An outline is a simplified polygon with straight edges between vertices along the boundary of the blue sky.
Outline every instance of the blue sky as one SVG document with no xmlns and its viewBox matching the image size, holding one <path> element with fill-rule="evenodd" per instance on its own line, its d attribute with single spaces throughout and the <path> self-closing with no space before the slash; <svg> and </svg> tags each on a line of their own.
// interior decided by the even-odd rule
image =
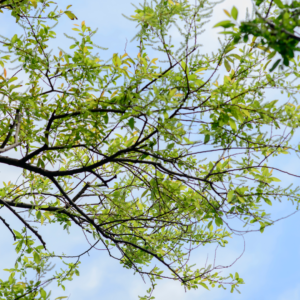
<svg viewBox="0 0 300 300">
<path fill-rule="evenodd" d="M 291 217 L 280 222 L 268 229 L 263 234 L 253 233 L 246 235 L 246 250 L 244 254 L 230 270 L 232 272 L 238 271 L 247 284 L 240 287 L 241 294 L 231 294 L 227 291 L 216 289 L 208 291 L 201 288 L 196 291 L 190 291 L 186 293 L 180 285 L 170 281 L 160 281 L 154 295 L 157 300 L 194 300 L 198 299 L 221 300 L 235 299 L 242 300 L 259 299 L 286 300 L 300 300 L 300 233 L 298 229 L 300 225 L 299 215 L 295 214 Z M 103 251 L 92 251 L 89 256 L 84 257 L 80 270 L 81 276 L 66 284 L 66 293 L 53 284 L 52 289 L 55 296 L 70 296 L 70 300 L 97 299 L 119 299 L 123 300 L 136 299 L 148 288 L 138 276 L 123 268 Z M 112 0 L 108 1 L 98 0 L 87 0 L 83 1 L 75 0 L 60 0 L 59 5 L 63 10 L 68 4 L 73 3 L 72 10 L 80 20 L 72 22 L 65 17 L 57 29 L 61 36 L 63 31 L 71 35 L 73 24 L 85 20 L 87 25 L 99 29 L 95 39 L 96 43 L 110 49 L 102 56 L 107 57 L 113 53 L 123 53 L 126 42 L 132 39 L 136 31 L 135 24 L 122 17 L 122 13 L 131 15 L 134 9 L 130 3 L 138 3 L 138 1 Z M 214 12 L 212 21 L 206 25 L 207 32 L 202 35 L 203 52 L 209 52 L 218 46 L 218 29 L 212 29 L 213 25 L 227 17 L 222 11 L 223 7 L 229 11 L 234 4 L 239 10 L 241 18 L 245 15 L 246 7 L 252 8 L 250 0 L 226 0 L 218 5 Z M 49 240 L 57 250 L 68 253 L 79 254 L 85 244 L 85 239 L 80 231 L 73 230 L 69 236 L 51 227 L 43 229 L 44 233 L 50 236 Z M 243 239 L 233 238 L 228 247 L 218 251 L 217 263 L 225 265 L 234 261 L 243 251 Z M 0 269 L 10 267 L 14 260 L 13 248 L 4 243 L 0 247 Z M 299 174 L 298 161 L 294 156 L 286 155 L 277 163 Z M 293 211 L 293 207 L 285 203 L 273 206 L 272 210 L 276 216 L 283 216 Z M 197 252 L 194 258 L 196 262 L 206 261 L 207 254 L 211 259 L 214 254 L 214 248 L 208 247 Z M 8 167 L 0 169 L 0 182 L 17 176 L 15 169 Z M 10 243 L 11 237 L 5 228 L 0 224 L 2 239 Z M 127 52 L 133 55 L 138 52 L 134 44 L 128 44 Z M 5 36 L 13 35 L 16 29 L 5 27 Z M 55 44 L 67 49 L 64 39 L 60 37 Z M 290 178 L 283 178 L 283 183 L 291 183 Z M 0 271 L 0 276 L 7 276 L 4 272 Z M 299 180 L 293 183 L 299 186 Z"/>
</svg>

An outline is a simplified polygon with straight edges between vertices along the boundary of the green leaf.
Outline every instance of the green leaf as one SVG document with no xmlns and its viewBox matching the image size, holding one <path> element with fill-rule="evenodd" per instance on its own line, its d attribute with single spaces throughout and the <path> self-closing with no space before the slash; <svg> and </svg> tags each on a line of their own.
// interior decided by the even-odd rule
<svg viewBox="0 0 300 300">
<path fill-rule="evenodd" d="M 270 52 L 270 51 L 268 47 L 264 47 L 264 46 L 259 45 L 256 47 L 264 51 L 265 52 L 271 53 Z"/>
<path fill-rule="evenodd" d="M 205 68 L 201 68 L 194 72 L 197 73 L 198 73 L 208 69 L 207 67 L 203 67 Z"/>
<path fill-rule="evenodd" d="M 223 32 L 219 32 L 219 34 L 231 34 L 232 35 L 236 33 L 232 31 L 221 31 Z"/>
<path fill-rule="evenodd" d="M 275 56 L 277 52 L 275 51 L 271 52 L 267 57 L 267 59 L 271 59 Z"/>
<path fill-rule="evenodd" d="M 213 28 L 218 27 L 222 27 L 226 28 L 233 27 L 234 25 L 231 21 L 227 20 L 223 21 L 222 21 L 216 24 Z"/>
<path fill-rule="evenodd" d="M 104 120 L 105 124 L 108 124 L 109 120 L 108 114 L 106 114 L 102 116 Z"/>
<path fill-rule="evenodd" d="M 224 53 L 227 54 L 228 53 L 236 48 L 235 46 L 230 46 L 228 47 L 227 47 Z"/>
<path fill-rule="evenodd" d="M 242 197 L 238 196 L 237 195 L 238 200 L 242 203 L 245 203 L 245 201 Z"/>
<path fill-rule="evenodd" d="M 272 203 L 269 199 L 265 198 L 264 197 L 264 201 L 269 205 L 272 206 Z"/>
<path fill-rule="evenodd" d="M 210 139 L 210 135 L 207 134 L 205 135 L 204 144 L 207 144 L 208 143 Z"/>
<path fill-rule="evenodd" d="M 10 83 L 17 80 L 19 78 L 15 77 L 11 77 L 13 78 L 9 79 L 8 83 Z"/>
<path fill-rule="evenodd" d="M 237 54 L 230 54 L 230 56 L 235 58 L 239 60 L 241 60 L 241 57 Z"/>
<path fill-rule="evenodd" d="M 175 144 L 176 143 L 171 143 L 167 145 L 167 149 L 171 150 L 172 149 L 174 148 Z"/>
<path fill-rule="evenodd" d="M 184 60 L 183 62 L 182 60 L 181 65 L 184 71 L 185 70 L 186 72 L 186 64 Z"/>
<path fill-rule="evenodd" d="M 231 14 L 234 19 L 237 20 L 238 16 L 238 11 L 236 7 L 234 5 L 231 11 Z"/>
<path fill-rule="evenodd" d="M 45 299 L 47 298 L 47 294 L 46 291 L 41 288 L 40 293 L 42 298 Z"/>
<path fill-rule="evenodd" d="M 231 69 L 231 67 L 228 61 L 228 60 L 225 59 L 224 62 L 225 67 L 228 73 Z"/>
<path fill-rule="evenodd" d="M 41 260 L 40 255 L 36 252 L 33 253 L 34 260 L 36 264 L 39 264 Z"/>
<path fill-rule="evenodd" d="M 70 11 L 66 11 L 64 13 L 72 20 L 74 20 L 77 19 L 75 20 L 79 19 Z"/>
<path fill-rule="evenodd" d="M 14 234 L 15 234 L 17 239 L 23 239 L 23 235 L 17 231 L 15 230 L 13 230 Z"/>
<path fill-rule="evenodd" d="M 15 272 L 12 272 L 9 277 L 9 279 L 8 279 L 10 284 L 12 284 L 14 281 Z"/>
<path fill-rule="evenodd" d="M 209 290 L 208 286 L 203 282 L 199 282 L 200 285 L 206 289 Z"/>
<path fill-rule="evenodd" d="M 232 200 L 234 193 L 234 191 L 232 190 L 230 191 L 229 191 L 227 195 L 228 202 L 229 204 Z"/>
<path fill-rule="evenodd" d="M 267 67 L 271 61 L 270 59 L 265 65 L 263 68 L 263 70 L 266 70 Z"/>
<path fill-rule="evenodd" d="M 169 93 L 169 97 L 173 97 L 175 95 L 177 91 L 177 89 L 172 89 Z"/>
<path fill-rule="evenodd" d="M 35 8 L 37 8 L 37 0 L 30 0 L 30 1 L 34 7 Z"/>
<path fill-rule="evenodd" d="M 281 182 L 281 180 L 277 178 L 273 177 L 270 178 L 270 179 L 275 182 Z"/>
<path fill-rule="evenodd" d="M 23 240 L 21 240 L 17 245 L 15 249 L 15 250 L 18 254 L 21 250 L 23 245 Z"/>
<path fill-rule="evenodd" d="M 158 88 L 154 85 L 153 87 L 154 93 L 158 96 L 159 96 L 159 92 Z"/>
<path fill-rule="evenodd" d="M 269 71 L 270 72 L 274 71 L 275 69 L 279 64 L 281 60 L 282 59 L 278 59 L 273 65 Z"/>
<path fill-rule="evenodd" d="M 229 119 L 229 123 L 231 128 L 235 131 L 237 131 L 237 127 L 235 121 L 231 119 Z"/>
<path fill-rule="evenodd" d="M 128 122 L 129 127 L 130 125 L 131 130 L 135 129 L 134 128 L 135 122 L 134 118 L 131 118 Z"/>
<path fill-rule="evenodd" d="M 12 37 L 11 42 L 14 43 L 17 41 L 18 37 L 18 35 L 16 34 Z M 3 57 L 2 56 L 2 58 L 3 58 Z"/>
<path fill-rule="evenodd" d="M 215 224 L 219 227 L 223 225 L 223 221 L 220 217 L 216 216 L 215 219 Z"/>
<path fill-rule="evenodd" d="M 274 3 L 280 8 L 284 8 L 284 5 L 281 0 L 274 0 Z"/>
<path fill-rule="evenodd" d="M 225 9 L 223 9 L 223 10 L 228 17 L 231 18 L 231 16 L 229 12 Z"/>
</svg>

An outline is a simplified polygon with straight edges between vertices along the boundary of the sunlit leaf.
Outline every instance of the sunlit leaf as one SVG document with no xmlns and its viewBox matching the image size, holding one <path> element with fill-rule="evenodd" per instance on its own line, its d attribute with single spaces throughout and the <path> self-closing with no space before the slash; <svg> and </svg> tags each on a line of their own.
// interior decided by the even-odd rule
<svg viewBox="0 0 300 300">
<path fill-rule="evenodd" d="M 225 9 L 223 9 L 223 10 L 227 16 L 231 18 L 231 14 Z"/>
<path fill-rule="evenodd" d="M 236 21 L 238 17 L 238 11 L 236 7 L 234 5 L 231 11 L 231 15 Z"/>
<path fill-rule="evenodd" d="M 217 27 L 222 27 L 226 28 L 233 27 L 234 25 L 231 21 L 227 20 L 223 21 L 222 21 L 218 23 L 214 26 L 214 28 Z"/>
<path fill-rule="evenodd" d="M 66 11 L 64 13 L 72 20 L 74 20 L 77 19 L 75 20 L 79 19 L 70 11 Z"/>
</svg>

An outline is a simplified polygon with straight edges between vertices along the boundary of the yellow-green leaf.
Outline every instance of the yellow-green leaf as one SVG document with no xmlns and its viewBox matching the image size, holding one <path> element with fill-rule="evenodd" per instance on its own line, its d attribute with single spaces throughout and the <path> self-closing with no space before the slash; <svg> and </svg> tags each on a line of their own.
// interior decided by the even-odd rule
<svg viewBox="0 0 300 300">
<path fill-rule="evenodd" d="M 209 289 L 205 283 L 201 282 L 199 282 L 199 284 L 208 290 L 209 290 Z"/>
<path fill-rule="evenodd" d="M 226 21 L 222 21 L 216 24 L 214 27 L 222 27 L 226 28 L 233 27 L 234 25 L 231 21 L 227 20 Z"/>
<path fill-rule="evenodd" d="M 238 200 L 242 203 L 245 203 L 244 199 L 242 197 L 238 196 L 237 195 Z"/>
<path fill-rule="evenodd" d="M 271 53 L 271 50 L 270 52 L 269 48 L 261 46 L 258 46 L 256 47 L 266 52 Z"/>
<path fill-rule="evenodd" d="M 79 19 L 70 11 L 66 11 L 64 13 L 72 20 L 74 20 L 77 19 L 75 20 Z"/>
<path fill-rule="evenodd" d="M 173 96 L 176 97 L 181 97 L 185 95 L 181 93 L 180 93 L 177 94 Z"/>
<path fill-rule="evenodd" d="M 210 135 L 207 134 L 205 135 L 204 144 L 208 143 L 210 139 Z"/>
<path fill-rule="evenodd" d="M 207 66 L 206 68 L 202 68 L 198 69 L 195 73 L 198 73 L 202 71 L 207 70 Z"/>
<path fill-rule="evenodd" d="M 228 47 L 227 47 L 224 53 L 227 54 L 228 53 L 236 48 L 235 46 L 230 46 Z"/>
<path fill-rule="evenodd" d="M 225 9 L 223 9 L 223 10 L 227 16 L 231 18 L 231 16 L 229 12 Z"/>
<path fill-rule="evenodd" d="M 33 255 L 35 263 L 39 264 L 41 260 L 40 255 L 36 252 L 34 252 Z"/>
<path fill-rule="evenodd" d="M 228 202 L 229 204 L 232 200 L 234 193 L 234 191 L 232 190 L 230 191 L 229 191 L 227 195 Z"/>
<path fill-rule="evenodd" d="M 35 8 L 37 8 L 37 0 L 30 0 L 30 1 L 34 7 Z"/>
<path fill-rule="evenodd" d="M 235 121 L 231 119 L 229 119 L 229 123 L 231 128 L 235 131 L 237 130 L 237 127 Z"/>
<path fill-rule="evenodd" d="M 177 89 L 172 89 L 169 93 L 169 97 L 173 97 L 175 95 L 177 91 Z"/>
<path fill-rule="evenodd" d="M 270 178 L 270 179 L 275 182 L 281 182 L 281 180 L 277 178 L 273 177 Z"/>
<path fill-rule="evenodd" d="M 236 21 L 238 16 L 238 11 L 236 7 L 234 5 L 231 11 L 231 15 Z"/>
<path fill-rule="evenodd" d="M 151 63 L 156 64 L 156 62 L 158 59 L 159 58 L 155 58 L 151 60 Z"/>
<path fill-rule="evenodd" d="M 112 99 L 118 92 L 118 90 L 116 90 L 111 96 Z"/>
<path fill-rule="evenodd" d="M 267 59 L 271 59 L 275 56 L 276 52 L 277 51 L 274 51 L 272 52 L 268 55 Z"/>
<path fill-rule="evenodd" d="M 231 67 L 228 61 L 228 60 L 225 59 L 224 62 L 225 67 L 228 73 L 231 69 Z"/>
</svg>

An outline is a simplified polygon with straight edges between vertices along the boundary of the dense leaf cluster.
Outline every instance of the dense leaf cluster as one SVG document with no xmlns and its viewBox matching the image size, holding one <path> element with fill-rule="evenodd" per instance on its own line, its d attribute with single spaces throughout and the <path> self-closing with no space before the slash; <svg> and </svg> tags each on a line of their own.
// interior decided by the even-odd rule
<svg viewBox="0 0 300 300">
<path fill-rule="evenodd" d="M 249 36 L 254 36 L 259 38 L 262 45 L 273 50 L 281 55 L 283 59 L 279 59 L 272 65 L 271 72 L 282 62 L 285 66 L 289 66 L 289 61 L 295 57 L 295 52 L 300 50 L 298 46 L 300 39 L 299 33 L 300 19 L 300 2 L 296 0 L 293 1 L 289 4 L 285 4 L 280 0 L 257 0 L 254 7 L 255 18 L 240 23 L 237 31 L 227 32 L 225 33 L 230 34 L 234 37 L 235 42 L 239 42 L 242 37 L 245 43 L 248 41 Z M 235 27 L 237 22 L 224 21 L 217 24 L 217 26 L 222 26 L 226 28 Z M 226 14 L 235 21 L 238 20 L 234 15 Z"/>
</svg>

